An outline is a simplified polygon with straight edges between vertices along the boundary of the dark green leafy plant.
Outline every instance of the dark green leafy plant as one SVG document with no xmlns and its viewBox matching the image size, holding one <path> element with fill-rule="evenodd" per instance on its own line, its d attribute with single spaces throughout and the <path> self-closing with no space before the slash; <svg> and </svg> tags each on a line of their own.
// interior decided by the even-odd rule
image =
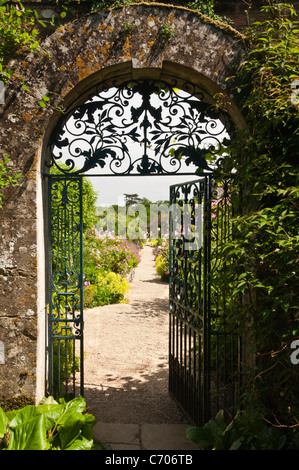
<svg viewBox="0 0 299 470">
<path fill-rule="evenodd" d="M 187 438 L 191 440 L 197 444 L 200 450 L 281 450 L 286 446 L 287 438 L 284 432 L 278 429 L 266 425 L 258 412 L 250 412 L 238 413 L 231 422 L 227 424 L 224 417 L 224 413 L 221 409 L 218 413 L 215 418 L 206 423 L 203 427 L 189 427 L 187 431 Z"/>
<path fill-rule="evenodd" d="M 186 7 L 199 12 L 213 19 L 218 20 L 224 21 L 228 23 L 232 23 L 232 21 L 225 17 L 221 17 L 215 13 L 214 8 L 214 0 L 195 0 L 191 1 L 181 0 L 147 0 L 146 3 L 160 4 L 165 5 Z M 133 4 L 143 3 L 143 0 L 103 0 L 93 2 L 91 6 L 92 11 L 103 11 L 119 7 L 126 6 Z"/>
<path fill-rule="evenodd" d="M 8 0 L 0 0 L 0 77 L 3 82 L 7 82 L 12 79 L 22 81 L 23 90 L 30 91 L 23 78 L 19 73 L 15 74 L 10 61 L 14 57 L 20 58 L 31 52 L 40 50 L 40 29 L 53 26 L 63 20 L 66 16 L 67 6 L 61 5 L 60 20 L 57 22 L 54 14 L 50 20 L 45 21 L 40 19 L 37 11 L 27 7 L 20 2 L 11 2 Z M 50 99 L 46 94 L 39 103 L 41 107 L 46 107 Z M 44 52 L 42 53 L 50 56 L 50 53 Z"/>
<path fill-rule="evenodd" d="M 175 35 L 175 30 L 171 25 L 167 23 L 163 23 L 159 31 L 159 40 L 163 48 L 170 44 L 172 39 Z"/>
<path fill-rule="evenodd" d="M 106 448 L 100 443 L 95 443 L 93 439 L 93 427 L 97 423 L 93 415 L 86 413 L 86 402 L 81 396 L 68 401 L 63 398 L 56 402 L 52 397 L 48 397 L 38 406 L 29 405 L 14 411 L 4 412 L 0 407 L 0 450 L 90 450 L 94 448 L 98 450 L 103 450 Z"/>
<path fill-rule="evenodd" d="M 193 9 L 197 10 L 206 15 L 212 17 L 214 16 L 214 0 L 195 0 L 190 2 L 189 2 L 187 6 Z"/>
<path fill-rule="evenodd" d="M 3 63 L 21 48 L 31 51 L 39 48 L 38 36 L 39 32 L 36 26 L 37 14 L 30 9 L 25 9 L 21 3 L 14 5 L 9 4 L 8 0 L 0 0 L 0 76 L 5 79 L 11 77 L 12 71 L 3 69 Z"/>
</svg>

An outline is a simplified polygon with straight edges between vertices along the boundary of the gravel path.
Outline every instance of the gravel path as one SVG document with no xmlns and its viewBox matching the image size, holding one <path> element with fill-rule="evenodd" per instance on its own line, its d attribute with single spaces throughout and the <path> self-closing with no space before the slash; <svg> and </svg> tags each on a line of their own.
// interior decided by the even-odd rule
<svg viewBox="0 0 299 470">
<path fill-rule="evenodd" d="M 132 423 L 136 424 L 151 423 L 166 423 L 171 424 L 188 423 L 187 419 L 168 394 L 168 284 L 160 281 L 156 274 L 152 248 L 146 244 L 141 252 L 141 261 L 135 272 L 129 295 L 129 303 L 94 308 L 85 311 L 85 340 L 84 344 L 85 356 L 85 397 L 90 410 L 100 422 L 111 423 Z"/>
</svg>

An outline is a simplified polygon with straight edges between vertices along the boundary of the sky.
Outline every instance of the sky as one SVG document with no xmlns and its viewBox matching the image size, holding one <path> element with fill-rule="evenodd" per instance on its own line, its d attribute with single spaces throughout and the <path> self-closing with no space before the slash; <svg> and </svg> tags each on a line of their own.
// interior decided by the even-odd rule
<svg viewBox="0 0 299 470">
<path fill-rule="evenodd" d="M 169 187 L 173 184 L 177 184 L 181 182 L 194 181 L 198 179 L 198 177 L 192 175 L 182 176 L 143 176 L 139 175 L 127 177 L 123 176 L 99 177 L 89 177 L 90 180 L 93 186 L 98 193 L 97 206 L 108 206 L 113 204 L 120 205 L 124 205 L 124 194 L 138 194 L 139 197 L 145 197 L 154 202 L 161 200 L 169 200 Z"/>
</svg>

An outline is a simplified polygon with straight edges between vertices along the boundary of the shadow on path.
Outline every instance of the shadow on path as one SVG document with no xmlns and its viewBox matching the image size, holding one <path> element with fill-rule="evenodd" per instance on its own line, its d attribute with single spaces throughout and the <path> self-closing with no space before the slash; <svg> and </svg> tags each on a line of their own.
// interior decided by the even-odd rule
<svg viewBox="0 0 299 470">
<path fill-rule="evenodd" d="M 106 373 L 106 383 L 110 383 L 110 385 L 106 385 L 101 388 L 98 384 L 86 383 L 85 393 L 85 397 L 89 405 L 91 404 L 90 410 L 100 422 L 111 423 L 137 424 L 150 423 L 160 424 L 164 423 L 173 424 L 178 424 L 189 423 L 187 418 L 168 393 L 168 371 L 161 362 L 161 370 L 150 374 L 146 372 L 140 375 L 139 380 L 132 376 L 121 377 L 122 381 L 122 387 L 113 385 L 116 379 L 112 374 Z"/>
<path fill-rule="evenodd" d="M 169 325 L 168 302 L 168 285 L 157 278 L 152 248 L 147 245 L 141 250 L 141 261 L 132 280 L 129 303 L 95 308 L 85 312 L 85 337 L 84 350 L 86 351 L 84 364 L 85 370 L 85 397 L 90 410 L 101 423 L 133 423 L 141 425 L 145 423 L 161 423 L 178 424 L 190 422 L 168 393 L 168 347 Z"/>
</svg>

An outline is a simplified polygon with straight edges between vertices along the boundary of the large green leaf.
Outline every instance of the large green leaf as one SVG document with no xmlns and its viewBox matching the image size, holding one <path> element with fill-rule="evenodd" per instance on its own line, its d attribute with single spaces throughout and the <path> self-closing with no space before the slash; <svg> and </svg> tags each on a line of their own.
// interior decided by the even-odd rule
<svg viewBox="0 0 299 470">
<path fill-rule="evenodd" d="M 56 421 L 57 429 L 57 434 L 55 438 L 55 442 L 60 448 L 64 450 L 73 446 L 77 446 L 73 442 L 85 439 L 91 442 L 93 435 L 92 429 L 96 421 L 93 415 L 83 413 L 86 407 L 86 403 L 85 399 L 81 397 L 78 397 L 68 402 L 61 400 L 62 408 L 59 418 L 58 416 Z M 86 443 L 83 445 L 79 445 L 83 448 Z M 60 446 L 58 443 L 58 438 L 60 442 Z"/>
<path fill-rule="evenodd" d="M 60 418 L 59 419 L 59 424 L 63 423 L 67 420 L 69 416 L 76 412 L 81 413 L 83 413 L 86 407 L 86 402 L 84 398 L 82 397 L 77 397 L 68 402 L 64 403 L 63 411 Z"/>
<path fill-rule="evenodd" d="M 93 439 L 93 428 L 97 421 L 93 415 L 91 414 L 86 414 L 85 416 L 84 414 L 85 422 L 85 423 L 82 430 L 82 436 L 89 440 Z"/>
<path fill-rule="evenodd" d="M 214 420 L 209 421 L 202 427 L 198 427 L 192 426 L 187 429 L 187 438 L 191 440 L 197 444 L 200 448 L 205 450 L 214 449 L 216 443 L 225 430 L 226 424 L 224 419 L 223 410 L 219 411 Z"/>
<path fill-rule="evenodd" d="M 7 417 L 9 421 L 10 428 L 14 428 L 18 425 L 31 419 L 39 415 L 34 405 L 28 405 L 21 409 L 16 410 L 8 412 L 7 413 Z"/>
<path fill-rule="evenodd" d="M 45 417 L 45 424 L 46 430 L 49 430 L 54 427 L 55 423 L 57 422 L 64 411 L 64 409 L 63 405 L 55 404 L 44 404 L 36 407 L 38 413 L 43 414 Z"/>
<path fill-rule="evenodd" d="M 35 407 L 30 405 L 18 410 L 5 413 L 0 407 L 0 439 L 4 437 L 7 431 L 9 425 L 10 436 L 7 450 L 43 450 L 50 449 L 73 450 L 90 450 L 93 446 L 93 427 L 96 421 L 93 415 L 84 413 L 86 406 L 86 402 L 84 398 L 80 397 L 67 401 L 62 398 L 57 402 L 51 397 L 44 399 L 41 405 Z"/>
<path fill-rule="evenodd" d="M 46 432 L 44 424 L 44 417 L 42 414 L 38 414 L 37 416 L 27 420 L 15 426 L 16 427 L 12 430 L 9 442 L 8 450 L 46 450 L 50 447 L 46 437 Z"/>
<path fill-rule="evenodd" d="M 85 420 L 83 416 L 77 412 L 72 412 L 72 414 L 67 414 L 67 419 L 64 420 L 63 425 L 58 426 L 58 431 L 60 439 L 61 445 L 61 449 L 64 449 L 80 436 L 82 427 L 84 426 Z"/>
<path fill-rule="evenodd" d="M 8 419 L 5 413 L 0 406 L 0 440 L 6 433 L 7 429 Z"/>
<path fill-rule="evenodd" d="M 65 450 L 91 450 L 91 449 L 93 446 L 93 440 L 88 440 L 83 437 L 79 439 L 77 439 L 71 444 L 64 449 Z"/>
</svg>

